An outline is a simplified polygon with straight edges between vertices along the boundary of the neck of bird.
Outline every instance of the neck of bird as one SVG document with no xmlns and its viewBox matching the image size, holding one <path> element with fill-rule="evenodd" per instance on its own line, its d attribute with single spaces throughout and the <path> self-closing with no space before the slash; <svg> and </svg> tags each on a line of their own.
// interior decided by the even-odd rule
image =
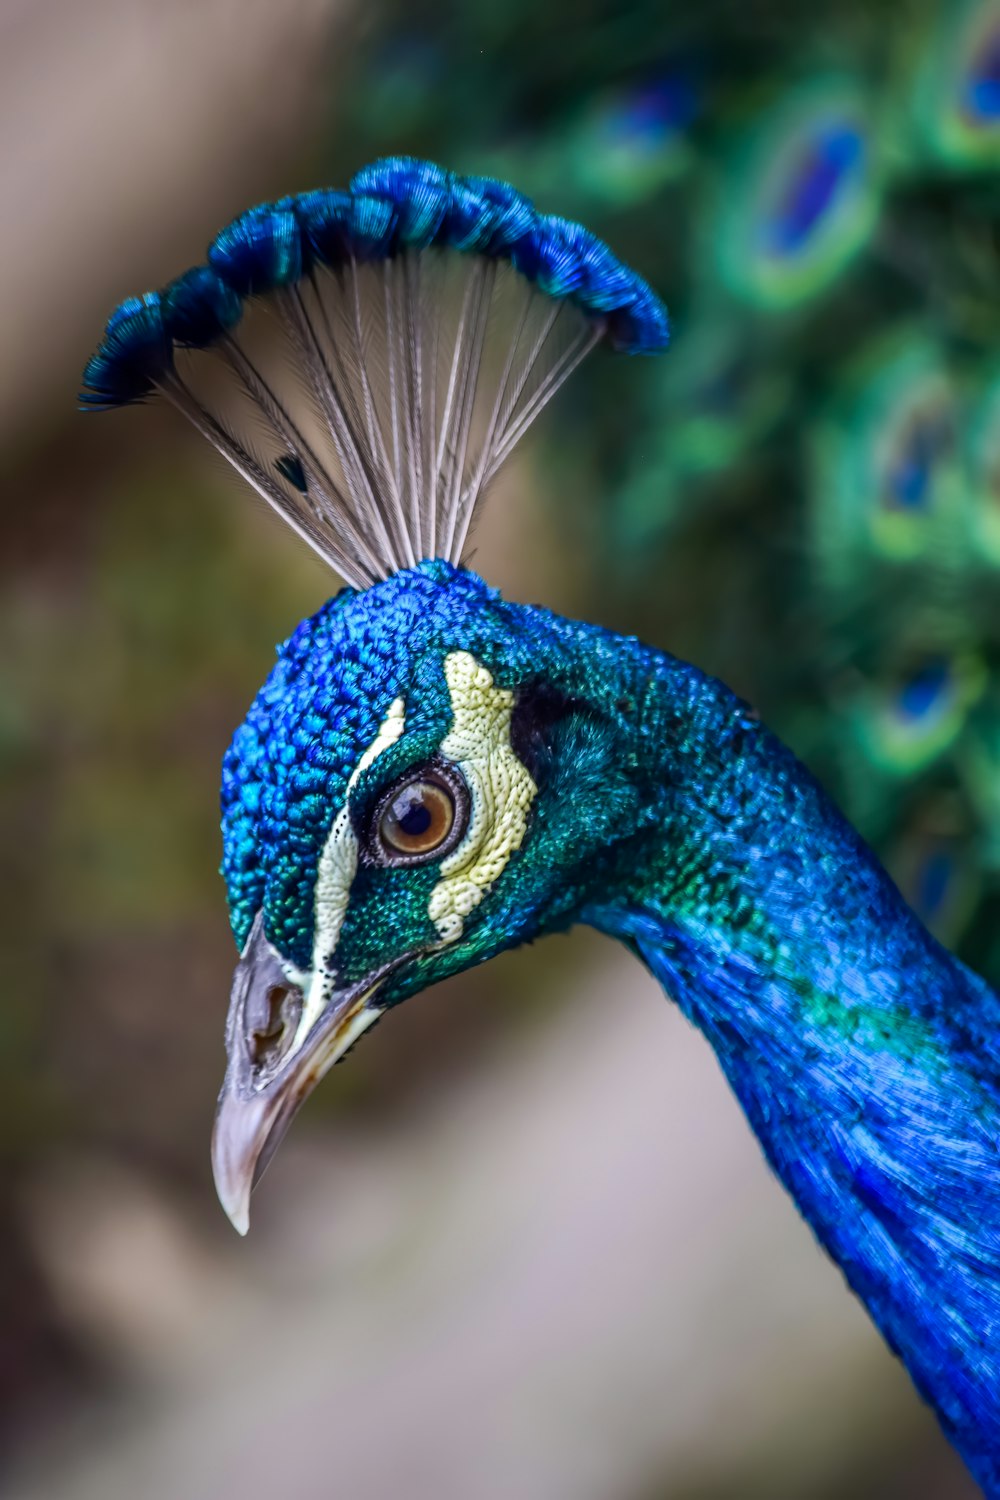
<svg viewBox="0 0 1000 1500">
<path fill-rule="evenodd" d="M 726 688 L 681 663 L 649 657 L 632 753 L 649 774 L 642 827 L 622 847 L 605 890 L 584 913 L 585 920 L 627 942 L 709 1040 L 774 1169 L 871 1313 L 988 1495 L 1000 1494 L 1000 999 L 928 935 L 875 859 L 807 772 Z"/>
</svg>

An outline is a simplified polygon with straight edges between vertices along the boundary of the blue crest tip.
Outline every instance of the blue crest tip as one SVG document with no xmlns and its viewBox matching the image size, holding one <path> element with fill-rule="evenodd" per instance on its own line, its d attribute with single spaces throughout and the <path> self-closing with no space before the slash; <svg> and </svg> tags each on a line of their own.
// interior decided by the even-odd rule
<svg viewBox="0 0 1000 1500">
<path fill-rule="evenodd" d="M 88 362 L 83 377 L 85 389 L 80 398 L 84 409 L 105 409 L 140 401 L 152 392 L 156 381 L 169 369 L 172 357 L 170 340 L 164 328 L 161 295 L 157 292 L 150 292 L 138 297 L 128 297 L 114 311 L 108 321 L 101 347 Z"/>
<path fill-rule="evenodd" d="M 506 260 L 546 296 L 570 301 L 586 315 L 602 322 L 608 342 L 621 353 L 655 353 L 667 345 L 669 333 L 666 309 L 647 284 L 584 227 L 562 218 L 542 215 L 512 186 L 496 179 L 458 176 L 428 161 L 390 156 L 356 172 L 348 191 L 316 190 L 255 207 L 237 217 L 216 236 L 207 250 L 207 264 L 190 269 L 160 291 L 126 299 L 110 317 L 100 346 L 85 368 L 81 404 L 86 409 L 106 409 L 143 400 L 172 368 L 174 347 L 208 348 L 238 324 L 246 300 L 292 286 L 319 265 L 336 270 L 351 260 L 370 262 L 437 247 Z"/>
<path fill-rule="evenodd" d="M 211 266 L 198 266 L 184 273 L 168 285 L 161 294 L 165 332 L 174 344 L 184 347 L 201 348 L 208 346 L 237 324 L 242 314 L 242 299 L 218 274 Z"/>
</svg>

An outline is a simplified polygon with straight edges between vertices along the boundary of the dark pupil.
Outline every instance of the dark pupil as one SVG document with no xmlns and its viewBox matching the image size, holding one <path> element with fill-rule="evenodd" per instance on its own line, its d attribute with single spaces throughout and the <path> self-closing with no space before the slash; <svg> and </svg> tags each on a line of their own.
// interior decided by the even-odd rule
<svg viewBox="0 0 1000 1500">
<path fill-rule="evenodd" d="M 418 837 L 427 832 L 431 825 L 432 817 L 430 809 L 418 794 L 407 793 L 397 799 L 393 807 L 393 812 L 399 827 L 406 836 Z"/>
</svg>

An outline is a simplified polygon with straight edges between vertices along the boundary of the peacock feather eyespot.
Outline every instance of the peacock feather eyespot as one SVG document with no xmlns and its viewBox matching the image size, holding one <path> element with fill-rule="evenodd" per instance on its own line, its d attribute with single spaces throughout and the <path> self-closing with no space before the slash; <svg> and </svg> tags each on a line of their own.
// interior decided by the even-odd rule
<svg viewBox="0 0 1000 1500">
<path fill-rule="evenodd" d="M 963 102 L 966 113 L 979 123 L 995 126 L 1000 117 L 1000 22 L 996 22 L 975 42 L 968 79 L 965 86 Z"/>
<path fill-rule="evenodd" d="M 930 156 L 938 165 L 954 173 L 981 172 L 995 168 L 1000 160 L 1000 12 L 993 0 L 955 0 L 947 6 L 931 7 L 929 23 L 923 28 L 922 55 L 914 72 L 909 108 L 910 150 L 913 155 Z"/>
<path fill-rule="evenodd" d="M 918 326 L 899 329 L 887 336 L 846 374 L 815 434 L 812 510 L 818 571 L 825 584 L 840 586 L 852 568 L 870 572 L 875 566 L 912 567 L 923 563 L 941 572 L 956 566 L 963 547 L 962 516 L 968 505 L 963 450 L 958 440 L 962 408 L 959 383 L 948 352 L 930 330 Z"/>
<path fill-rule="evenodd" d="M 842 274 L 869 238 L 877 220 L 880 197 L 880 173 L 874 149 L 871 104 L 854 78 L 832 76 L 789 91 L 752 131 L 749 142 L 734 155 L 719 188 L 714 241 L 717 264 L 727 285 L 742 300 L 762 307 L 792 307 L 820 294 Z"/>
<path fill-rule="evenodd" d="M 568 155 L 569 172 L 588 196 L 616 206 L 629 206 L 648 198 L 683 170 L 692 156 L 687 137 L 702 102 L 691 68 L 677 67 L 657 71 L 624 88 L 611 90 L 598 99 L 572 133 Z"/>
</svg>

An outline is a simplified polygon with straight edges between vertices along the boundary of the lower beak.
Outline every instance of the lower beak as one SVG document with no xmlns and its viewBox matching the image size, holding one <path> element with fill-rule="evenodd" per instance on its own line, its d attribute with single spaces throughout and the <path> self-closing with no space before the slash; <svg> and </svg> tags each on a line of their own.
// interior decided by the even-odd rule
<svg viewBox="0 0 1000 1500">
<path fill-rule="evenodd" d="M 227 1069 L 216 1112 L 212 1140 L 213 1174 L 219 1201 L 239 1234 L 247 1234 L 250 1196 L 296 1113 L 320 1080 L 363 1032 L 379 1018 L 383 1010 L 372 1001 L 394 964 L 347 988 L 334 991 L 304 1037 L 297 1036 L 302 1004 L 302 992 L 290 984 L 273 949 L 265 939 L 259 914 L 234 975 L 226 1033 Z"/>
</svg>

